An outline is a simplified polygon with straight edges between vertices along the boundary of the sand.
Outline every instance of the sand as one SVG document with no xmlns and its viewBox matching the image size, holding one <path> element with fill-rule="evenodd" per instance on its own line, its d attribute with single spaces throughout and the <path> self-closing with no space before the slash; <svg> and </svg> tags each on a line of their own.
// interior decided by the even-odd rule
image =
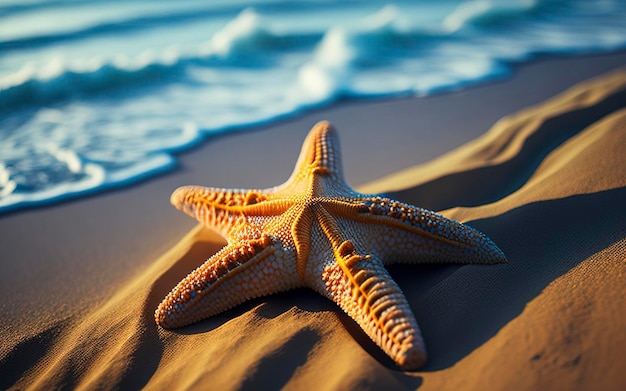
<svg viewBox="0 0 626 391">
<path fill-rule="evenodd" d="M 512 79 L 433 97 L 344 103 L 240 134 L 220 137 L 182 156 L 177 171 L 134 187 L 74 201 L 0 216 L 2 255 L 0 259 L 0 389 L 408 389 L 439 390 L 626 389 L 626 284 L 626 68 L 626 53 L 543 60 L 519 67 Z M 288 178 L 305 134 L 320 119 L 330 119 L 340 131 L 347 180 L 361 191 L 384 192 L 400 200 L 439 211 L 484 231 L 502 248 L 510 262 L 495 266 L 466 265 L 394 266 L 389 269 L 407 297 L 422 330 L 430 355 L 428 364 L 416 372 L 401 372 L 334 304 L 306 288 L 253 300 L 218 316 L 180 330 L 166 332 L 155 325 L 152 314 L 158 303 L 181 278 L 224 245 L 224 240 L 169 206 L 170 190 L 184 184 L 238 187 L 270 187 Z"/>
</svg>

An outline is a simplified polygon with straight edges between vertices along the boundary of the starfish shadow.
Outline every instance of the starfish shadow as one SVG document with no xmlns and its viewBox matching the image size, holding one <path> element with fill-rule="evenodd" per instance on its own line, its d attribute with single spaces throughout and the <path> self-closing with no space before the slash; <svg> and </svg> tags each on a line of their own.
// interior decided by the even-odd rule
<svg viewBox="0 0 626 391">
<path fill-rule="evenodd" d="M 259 384 L 270 384 L 276 389 L 282 389 L 289 381 L 298 368 L 306 363 L 308 354 L 319 340 L 320 336 L 316 331 L 309 328 L 305 328 L 298 331 L 276 351 L 262 358 L 257 364 L 253 374 L 247 377 L 239 389 L 244 390 L 254 390 L 258 389 Z"/>
<path fill-rule="evenodd" d="M 156 371 L 163 354 L 163 344 L 159 337 L 158 332 L 153 321 L 152 298 L 150 294 L 144 304 L 141 320 L 142 327 L 144 331 L 134 347 L 133 353 L 130 357 L 129 365 L 126 366 L 126 371 L 118 380 L 117 388 L 122 389 L 141 389 L 146 385 Z"/>
<path fill-rule="evenodd" d="M 466 265 L 445 269 L 406 265 L 396 265 L 389 271 L 405 293 L 420 326 L 430 354 L 428 363 L 421 371 L 435 371 L 450 367 L 495 336 L 501 328 L 521 314 L 527 304 L 538 296 L 547 286 L 586 259 L 626 236 L 626 208 L 610 208 L 626 198 L 626 187 L 616 189 L 528 204 L 491 218 L 473 221 L 468 224 L 486 233 L 497 243 L 507 256 L 508 263 L 496 266 Z"/>
<path fill-rule="evenodd" d="M 154 282 L 145 307 L 145 311 L 149 312 L 152 319 L 150 326 L 156 330 L 158 326 L 153 319 L 154 310 L 172 288 L 190 272 L 198 267 L 227 244 L 225 241 L 221 241 L 209 239 L 203 239 L 209 231 L 208 228 L 202 227 L 188 249 L 174 260 L 176 261 L 158 278 Z M 210 331 L 222 325 L 230 318 L 234 316 L 238 316 L 250 310 L 253 306 L 259 304 L 255 300 L 251 300 L 226 312 L 197 323 L 177 329 L 169 331 L 181 334 L 193 334 Z"/>
<path fill-rule="evenodd" d="M 222 313 L 191 325 L 169 331 L 177 334 L 186 335 L 207 333 L 226 325 L 230 320 L 238 318 L 251 311 L 257 316 L 266 320 L 275 318 L 295 307 L 312 312 L 327 309 L 332 309 L 333 303 L 324 303 L 324 299 L 317 300 L 315 293 L 303 288 L 249 300 Z M 279 389 L 286 385 L 299 367 L 305 364 L 309 353 L 321 339 L 321 335 L 313 328 L 305 327 L 297 331 L 281 344 L 281 348 L 270 352 L 259 360 L 252 373 L 248 375 L 240 386 L 241 390 L 254 389 L 257 384 L 271 384 Z M 196 242 L 188 252 L 166 272 L 155 286 L 161 286 L 181 278 L 179 274 L 187 272 L 199 264 L 196 258 L 199 253 L 206 255 L 216 252 L 215 242 Z M 154 292 L 147 308 L 153 311 L 159 302 L 155 299 L 165 294 L 169 288 L 161 287 L 158 293 Z M 152 328 L 155 332 L 158 326 L 153 322 Z"/>
<path fill-rule="evenodd" d="M 64 319 L 46 328 L 33 336 L 24 339 L 9 349 L 7 349 L 7 353 L 0 359 L 0 389 L 5 390 L 15 386 L 22 375 L 31 367 L 34 362 L 48 354 L 58 340 L 59 336 L 64 328 L 68 327 L 70 323 L 69 319 Z"/>
</svg>

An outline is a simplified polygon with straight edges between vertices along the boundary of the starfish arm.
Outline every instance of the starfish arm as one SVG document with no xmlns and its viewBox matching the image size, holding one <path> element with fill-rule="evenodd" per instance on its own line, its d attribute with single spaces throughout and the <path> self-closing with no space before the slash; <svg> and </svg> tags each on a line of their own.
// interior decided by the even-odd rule
<svg viewBox="0 0 626 391">
<path fill-rule="evenodd" d="M 281 214 L 288 206 L 288 202 L 275 199 L 269 190 L 247 190 L 214 188 L 198 186 L 183 186 L 176 189 L 171 196 L 171 203 L 178 209 L 193 217 L 201 223 L 227 237 L 233 229 L 245 223 L 244 214 L 271 215 Z"/>
<path fill-rule="evenodd" d="M 339 305 L 349 316 L 353 318 L 376 344 L 402 368 L 408 370 L 417 369 L 425 363 L 427 355 L 424 343 L 419 328 L 406 299 L 400 289 L 390 276 L 379 259 L 375 256 L 358 254 L 352 241 L 344 239 L 341 219 L 332 216 L 334 211 L 339 216 L 338 210 L 327 209 L 328 203 L 322 202 L 313 207 L 321 230 L 330 243 L 333 253 L 333 262 L 327 262 L 320 273 L 323 286 L 317 286 L 318 290 Z M 316 288 L 314 277 L 312 286 Z"/>
<path fill-rule="evenodd" d="M 250 299 L 293 288 L 299 285 L 293 255 L 284 250 L 280 242 L 265 233 L 242 244 L 227 246 L 210 258 L 202 265 L 193 271 L 174 288 L 160 304 L 155 312 L 155 320 L 162 327 L 168 329 L 185 326 L 215 315 Z"/>
<path fill-rule="evenodd" d="M 304 142 L 297 162 L 289 180 L 282 185 L 275 188 L 275 193 L 282 196 L 289 196 L 295 193 L 301 193 L 310 188 L 313 177 L 320 176 L 325 178 L 325 184 L 335 187 L 335 191 L 340 192 L 349 189 L 345 183 L 342 168 L 338 136 L 336 131 L 330 123 L 326 121 L 320 121 L 311 130 Z"/>
<path fill-rule="evenodd" d="M 363 197 L 358 203 L 338 202 L 328 203 L 325 207 L 335 215 L 339 215 L 350 220 L 368 224 L 369 230 L 368 236 L 374 238 L 369 244 L 372 251 L 380 256 L 384 263 L 450 263 L 473 264 L 493 264 L 506 262 L 505 254 L 486 235 L 471 227 L 425 209 L 379 196 Z"/>
<path fill-rule="evenodd" d="M 321 276 L 324 286 L 322 293 L 340 306 L 350 317 L 354 319 L 370 338 L 403 369 L 408 370 L 417 369 L 425 363 L 427 356 L 425 346 L 417 323 L 405 297 L 378 259 L 368 256 L 363 256 L 356 253 L 352 242 L 344 241 L 335 252 L 335 262 L 328 263 L 324 268 Z"/>
</svg>

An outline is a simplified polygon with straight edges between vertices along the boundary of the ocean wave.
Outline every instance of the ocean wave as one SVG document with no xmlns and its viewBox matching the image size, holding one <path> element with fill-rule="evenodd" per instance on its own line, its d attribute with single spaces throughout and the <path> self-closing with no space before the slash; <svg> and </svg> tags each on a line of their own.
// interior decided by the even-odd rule
<svg viewBox="0 0 626 391">
<path fill-rule="evenodd" d="M 179 24 L 218 16 L 225 17 L 237 11 L 237 8 L 229 8 L 223 9 L 207 8 L 205 9 L 197 9 L 146 16 L 140 16 L 111 22 L 105 21 L 79 29 L 67 31 L 49 32 L 44 34 L 24 36 L 12 39 L 7 39 L 0 41 L 0 52 L 23 50 L 30 50 L 41 47 L 70 41 L 87 40 L 101 35 L 118 36 L 138 31 L 150 29 L 160 29 L 169 24 Z"/>
<path fill-rule="evenodd" d="M 450 14 L 443 21 L 442 25 L 447 31 L 454 32 L 466 28 L 478 27 L 485 28 L 510 25 L 514 21 L 530 16 L 537 11 L 549 8 L 549 1 L 532 0 L 506 1 L 480 0 L 471 0 L 462 3 Z"/>
<path fill-rule="evenodd" d="M 75 4 L 75 1 L 71 0 L 45 0 L 33 1 L 35 0 L 27 1 L 15 0 L 13 1 L 6 1 L 0 4 L 0 17 L 8 16 L 19 13 L 44 9 L 61 7 Z"/>
<path fill-rule="evenodd" d="M 187 123 L 167 133 L 149 129 L 118 129 L 100 134 L 75 134 L 64 130 L 68 125 L 66 116 L 57 110 L 47 109 L 37 113 L 37 128 L 29 128 L 5 136 L 0 147 L 0 212 L 33 205 L 44 205 L 77 196 L 133 183 L 172 169 L 176 164 L 171 152 L 197 144 L 201 139 L 201 131 L 192 123 Z M 76 121 L 77 117 L 69 120 Z"/>
<path fill-rule="evenodd" d="M 119 88 L 126 88 L 152 82 L 162 82 L 182 71 L 179 54 L 170 51 L 157 58 L 148 52 L 134 61 L 124 57 L 120 57 L 111 63 L 104 63 L 96 58 L 90 62 L 72 66 L 64 63 L 60 58 L 39 69 L 28 66 L 13 74 L 5 77 L 0 81 L 0 111 L 9 111 L 22 106 L 48 104 L 74 97 L 83 97 Z"/>
<path fill-rule="evenodd" d="M 37 68 L 29 64 L 13 74 L 7 75 L 0 79 L 0 112 L 12 110 L 17 107 L 48 104 L 63 100 L 96 95 L 113 90 L 162 84 L 179 80 L 184 77 L 188 65 L 223 68 L 229 66 L 243 66 L 248 67 L 267 66 L 272 57 L 272 52 L 310 46 L 320 39 L 319 35 L 314 33 L 304 34 L 279 35 L 264 27 L 259 16 L 251 9 L 246 9 L 210 39 L 193 50 L 183 53 L 174 48 L 169 48 L 158 54 L 147 51 L 134 58 L 122 54 L 105 63 L 99 56 L 81 62 L 67 63 L 61 58 L 57 58 L 41 67 Z"/>
<path fill-rule="evenodd" d="M 294 50 L 311 46 L 320 39 L 320 34 L 312 33 L 300 33 L 280 34 L 273 31 L 268 27 L 269 23 L 264 20 L 254 8 L 246 8 L 220 30 L 216 32 L 210 40 L 200 46 L 197 51 L 198 58 L 218 58 L 223 60 L 227 59 L 233 61 L 237 64 L 256 65 L 264 62 L 264 58 L 271 56 L 275 51 Z"/>
<path fill-rule="evenodd" d="M 422 52 L 447 40 L 454 39 L 447 32 L 439 30 L 430 30 L 411 28 L 396 6 L 385 6 L 379 11 L 353 26 L 340 26 L 329 29 L 323 36 L 316 48 L 311 60 L 301 67 L 298 74 L 298 81 L 303 89 L 309 91 L 314 99 L 329 100 L 336 96 L 365 93 L 354 88 L 354 77 L 363 70 L 384 68 L 405 60 L 418 58 Z M 386 93 L 397 93 L 411 90 L 410 86 L 391 87 L 388 80 Z"/>
<path fill-rule="evenodd" d="M 143 12 L 137 12 L 122 18 L 115 18 L 111 20 L 104 18 L 97 20 L 90 24 L 69 30 L 61 24 L 59 31 L 50 31 L 37 34 L 29 34 L 0 40 L 0 52 L 23 51 L 60 44 L 70 41 L 85 41 L 101 36 L 108 36 L 114 38 L 146 30 L 159 30 L 172 26 L 181 25 L 197 21 L 216 19 L 229 19 L 236 15 L 236 19 L 240 19 L 244 15 L 253 13 L 251 8 L 236 4 L 207 5 L 202 2 L 187 1 L 182 5 L 178 2 L 170 4 L 169 9 L 160 10 L 163 6 L 153 9 L 149 7 L 150 3 L 146 1 L 146 6 Z M 84 3 L 73 1 L 59 1 L 55 2 L 43 2 L 0 6 L 0 18 L 11 16 L 16 13 L 51 8 L 70 8 Z M 254 9 L 261 12 L 270 14 L 278 10 L 282 12 L 289 10 L 305 10 L 313 7 L 318 3 L 301 1 L 293 4 L 271 1 L 254 3 Z M 305 39 L 307 34 L 294 36 L 285 43 L 299 43 L 298 39 Z M 94 3 L 110 3 L 112 0 L 101 0 Z"/>
<path fill-rule="evenodd" d="M 146 52 L 134 58 L 122 55 L 107 61 L 97 58 L 88 59 L 77 63 L 58 59 L 38 68 L 29 65 L 0 79 L 0 111 L 9 111 L 17 107 L 48 104 L 63 100 L 96 95 L 112 90 L 161 85 L 183 80 L 190 65 L 224 68 L 229 66 L 266 67 L 276 66 L 280 52 L 312 50 L 310 59 L 298 66 L 297 78 L 302 88 L 309 90 L 312 98 L 326 100 L 347 91 L 357 91 L 349 84 L 356 70 L 383 68 L 399 63 L 407 59 L 423 59 L 425 64 L 432 60 L 426 52 L 456 42 L 464 43 L 465 37 L 459 35 L 459 30 L 469 27 L 494 28 L 498 25 L 514 26 L 513 20 L 527 14 L 549 9 L 556 10 L 562 3 L 553 1 L 535 1 L 501 2 L 486 0 L 473 0 L 462 3 L 442 21 L 440 29 L 424 29 L 412 26 L 395 6 L 384 6 L 380 11 L 352 26 L 334 26 L 323 32 L 300 32 L 278 33 L 272 30 L 271 24 L 251 8 L 245 9 L 205 42 L 185 52 L 170 48 L 158 53 Z M 513 53 L 514 49 L 502 48 L 507 54 L 498 57 L 502 60 L 523 58 L 534 51 L 541 52 L 546 50 L 538 40 L 530 42 L 520 41 L 518 53 Z M 624 40 L 608 34 L 589 46 L 620 46 Z M 582 42 L 562 36 L 559 43 L 563 47 L 570 45 L 575 49 Z M 412 88 L 406 85 L 394 88 L 393 93 Z M 550 42 L 550 31 L 546 31 L 546 47 Z M 174 20 L 185 13 L 169 16 Z"/>
<path fill-rule="evenodd" d="M 60 163 L 68 164 L 68 170 L 79 169 L 71 179 L 49 178 L 50 183 L 45 187 L 37 189 L 21 189 L 19 183 L 11 178 L 10 171 L 5 166 L 0 166 L 0 211 L 5 212 L 29 206 L 38 206 L 51 204 L 63 200 L 73 198 L 79 195 L 83 195 L 121 186 L 130 183 L 135 183 L 171 169 L 175 164 L 173 158 L 166 154 L 156 154 L 149 156 L 137 163 L 116 171 L 111 171 L 95 163 L 82 163 L 77 155 L 70 151 L 58 150 L 56 153 Z"/>
</svg>

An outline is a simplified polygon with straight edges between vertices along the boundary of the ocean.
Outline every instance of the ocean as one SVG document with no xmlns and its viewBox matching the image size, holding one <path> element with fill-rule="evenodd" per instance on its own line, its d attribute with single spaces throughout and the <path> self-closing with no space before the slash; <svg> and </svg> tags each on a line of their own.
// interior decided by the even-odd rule
<svg viewBox="0 0 626 391">
<path fill-rule="evenodd" d="M 193 0 L 169 1 L 128 0 L 0 0 L 0 212 L 46 204 L 119 186 L 128 186 L 176 167 L 176 153 L 208 140 L 214 135 L 237 131 L 345 99 L 393 96 L 423 96 L 510 76 L 513 65 L 541 55 L 584 54 L 620 50 L 626 47 L 626 0 L 469 0 L 381 1 L 277 0 L 215 1 Z"/>
</svg>

